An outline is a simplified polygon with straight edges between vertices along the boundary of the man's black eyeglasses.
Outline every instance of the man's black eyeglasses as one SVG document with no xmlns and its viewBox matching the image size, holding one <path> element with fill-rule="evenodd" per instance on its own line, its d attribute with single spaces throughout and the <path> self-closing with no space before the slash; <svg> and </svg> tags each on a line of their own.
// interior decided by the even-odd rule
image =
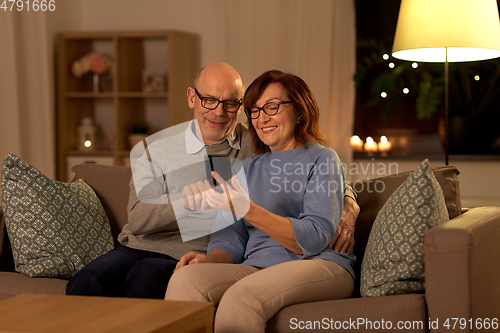
<svg viewBox="0 0 500 333">
<path fill-rule="evenodd" d="M 260 111 L 262 111 L 268 115 L 268 116 L 272 116 L 278 113 L 281 104 L 286 104 L 293 103 L 293 101 L 285 101 L 281 102 L 271 102 L 267 103 L 262 107 L 252 106 L 254 107 L 245 108 L 244 111 L 248 118 L 255 119 L 257 119 L 260 115 Z"/>
<path fill-rule="evenodd" d="M 207 109 L 212 110 L 216 109 L 219 105 L 221 102 L 223 106 L 223 109 L 227 112 L 233 113 L 238 111 L 242 103 L 241 100 L 239 101 L 224 100 L 224 101 L 219 100 L 212 97 L 204 97 L 198 92 L 196 88 L 195 87 L 195 92 L 199 99 L 200 99 L 201 103 L 202 106 Z"/>
</svg>

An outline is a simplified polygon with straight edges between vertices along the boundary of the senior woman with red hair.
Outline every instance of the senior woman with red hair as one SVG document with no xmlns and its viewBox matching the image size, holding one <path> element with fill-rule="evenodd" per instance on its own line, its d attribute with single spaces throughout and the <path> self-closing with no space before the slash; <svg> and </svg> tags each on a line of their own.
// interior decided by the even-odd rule
<svg viewBox="0 0 500 333">
<path fill-rule="evenodd" d="M 345 298 L 351 295 L 354 286 L 352 266 L 356 258 L 352 255 L 336 252 L 328 246 L 341 220 L 345 178 L 340 160 L 334 151 L 321 145 L 323 138 L 319 124 L 319 109 L 315 99 L 307 84 L 298 76 L 275 70 L 263 73 L 248 87 L 243 102 L 258 155 L 245 160 L 234 170 L 235 175 L 226 183 L 218 174 L 213 175 L 225 191 L 221 193 L 207 185 L 203 195 L 211 208 L 219 210 L 211 237 L 206 255 L 191 252 L 182 257 L 168 286 L 165 298 L 175 300 L 208 301 L 218 305 L 215 321 L 215 332 L 264 332 L 268 320 L 283 307 L 298 303 Z"/>
</svg>

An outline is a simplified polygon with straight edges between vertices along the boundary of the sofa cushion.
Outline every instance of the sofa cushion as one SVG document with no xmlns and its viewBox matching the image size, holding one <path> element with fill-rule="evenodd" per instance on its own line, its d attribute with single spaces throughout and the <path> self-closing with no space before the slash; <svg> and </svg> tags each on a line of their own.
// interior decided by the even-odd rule
<svg viewBox="0 0 500 333">
<path fill-rule="evenodd" d="M 366 248 L 361 273 L 361 296 L 382 296 L 423 291 L 425 278 L 424 259 L 424 240 L 427 230 L 450 219 L 442 190 L 430 168 L 429 161 L 425 159 L 397 190 L 392 194 L 379 212 L 373 225 Z"/>
<path fill-rule="evenodd" d="M 65 295 L 66 291 L 67 280 L 54 278 L 31 278 L 23 274 L 15 272 L 0 272 L 0 300 L 19 295 L 20 294 L 42 294 Z"/>
<path fill-rule="evenodd" d="M 367 180 L 362 182 L 356 182 L 352 184 L 353 188 L 357 195 L 357 200 L 360 207 L 360 213 L 356 221 L 355 232 L 355 243 L 353 251 L 357 259 L 354 269 L 356 278 L 355 282 L 354 297 L 359 297 L 361 266 L 363 259 L 366 246 L 373 223 L 379 211 L 390 196 L 410 175 L 411 171 L 408 171 L 400 173 Z M 460 215 L 462 210 L 460 195 L 460 189 L 458 176 L 460 172 L 455 166 L 442 166 L 431 168 L 443 191 L 450 219 Z"/>
<path fill-rule="evenodd" d="M 113 235 L 116 240 L 123 227 L 128 221 L 127 206 L 129 195 L 129 183 L 131 179 L 131 168 L 124 166 L 110 166 L 86 163 L 73 166 L 72 171 L 76 173 L 73 180 L 82 179 L 91 186 L 100 200 L 107 214 Z"/>
<path fill-rule="evenodd" d="M 267 322 L 266 332 L 295 332 L 299 331 L 318 332 L 390 332 L 395 330 L 399 332 L 427 332 L 426 326 L 427 320 L 425 295 L 420 294 L 408 294 L 383 297 L 345 299 L 297 304 L 288 306 L 282 309 Z M 396 329 L 398 325 L 407 325 L 405 329 Z"/>
<path fill-rule="evenodd" d="M 2 168 L 2 198 L 7 230 L 11 243 L 16 270 L 31 277 L 49 277 L 70 278 L 80 269 L 97 257 L 107 252 L 113 248 L 113 241 L 107 217 L 101 204 L 91 187 L 81 180 L 73 183 L 65 183 L 52 180 L 30 165 L 13 154 L 9 154 L 5 159 Z"/>
</svg>

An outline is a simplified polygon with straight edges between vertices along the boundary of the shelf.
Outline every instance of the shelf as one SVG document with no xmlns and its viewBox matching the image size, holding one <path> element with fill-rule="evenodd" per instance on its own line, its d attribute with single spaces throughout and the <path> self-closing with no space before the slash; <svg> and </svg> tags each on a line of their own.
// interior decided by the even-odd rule
<svg viewBox="0 0 500 333">
<path fill-rule="evenodd" d="M 163 93 L 147 92 L 120 92 L 116 93 L 110 92 L 95 93 L 91 92 L 67 92 L 65 97 L 70 98 L 112 98 L 116 96 L 123 98 L 168 98 L 168 93 L 164 92 Z"/>
<path fill-rule="evenodd" d="M 124 157 L 130 157 L 130 151 L 128 150 L 124 150 L 126 151 L 119 151 L 117 152 L 117 156 Z"/>
<path fill-rule="evenodd" d="M 164 92 L 164 93 L 144 92 L 119 92 L 117 97 L 128 98 L 168 98 L 168 93 Z"/>
<path fill-rule="evenodd" d="M 200 41 L 198 35 L 172 30 L 155 30 L 151 31 L 111 31 L 71 32 L 59 34 L 57 56 L 57 179 L 66 182 L 70 167 L 66 158 L 71 158 L 72 163 L 82 163 L 88 161 L 118 165 L 126 165 L 129 161 L 129 134 L 135 122 L 146 122 L 149 126 L 151 133 L 191 120 L 193 115 L 186 101 L 186 90 L 192 83 L 200 66 Z M 73 62 L 92 52 L 109 55 L 113 61 L 111 72 L 100 77 L 100 88 L 102 92 L 93 92 L 93 77 L 89 73 L 77 78 L 72 73 Z M 84 151 L 78 149 L 84 139 L 78 134 L 83 118 L 92 118 L 95 151 Z M 150 90 L 156 92 L 146 92 L 142 90 Z"/>
<path fill-rule="evenodd" d="M 70 150 L 66 152 L 66 156 L 114 156 L 114 151 L 92 150 L 85 151 L 79 150 Z"/>
<path fill-rule="evenodd" d="M 66 95 L 67 98 L 113 98 L 114 94 L 111 92 L 96 93 L 90 92 L 67 92 Z"/>
</svg>

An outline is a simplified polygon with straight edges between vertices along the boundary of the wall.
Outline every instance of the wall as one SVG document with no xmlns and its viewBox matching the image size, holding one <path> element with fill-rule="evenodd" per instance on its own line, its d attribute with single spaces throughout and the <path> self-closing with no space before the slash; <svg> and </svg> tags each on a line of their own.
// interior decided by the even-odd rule
<svg viewBox="0 0 500 333">
<path fill-rule="evenodd" d="M 72 0 L 64 2 L 59 1 L 53 24 L 54 33 L 65 31 L 119 30 L 144 30 L 167 29 L 180 30 L 195 33 L 201 37 L 202 65 L 217 61 L 224 61 L 226 52 L 225 23 L 227 14 L 225 10 L 224 1 L 212 0 L 185 0 L 181 1 L 163 0 L 148 0 L 144 1 L 122 0 Z"/>
</svg>

